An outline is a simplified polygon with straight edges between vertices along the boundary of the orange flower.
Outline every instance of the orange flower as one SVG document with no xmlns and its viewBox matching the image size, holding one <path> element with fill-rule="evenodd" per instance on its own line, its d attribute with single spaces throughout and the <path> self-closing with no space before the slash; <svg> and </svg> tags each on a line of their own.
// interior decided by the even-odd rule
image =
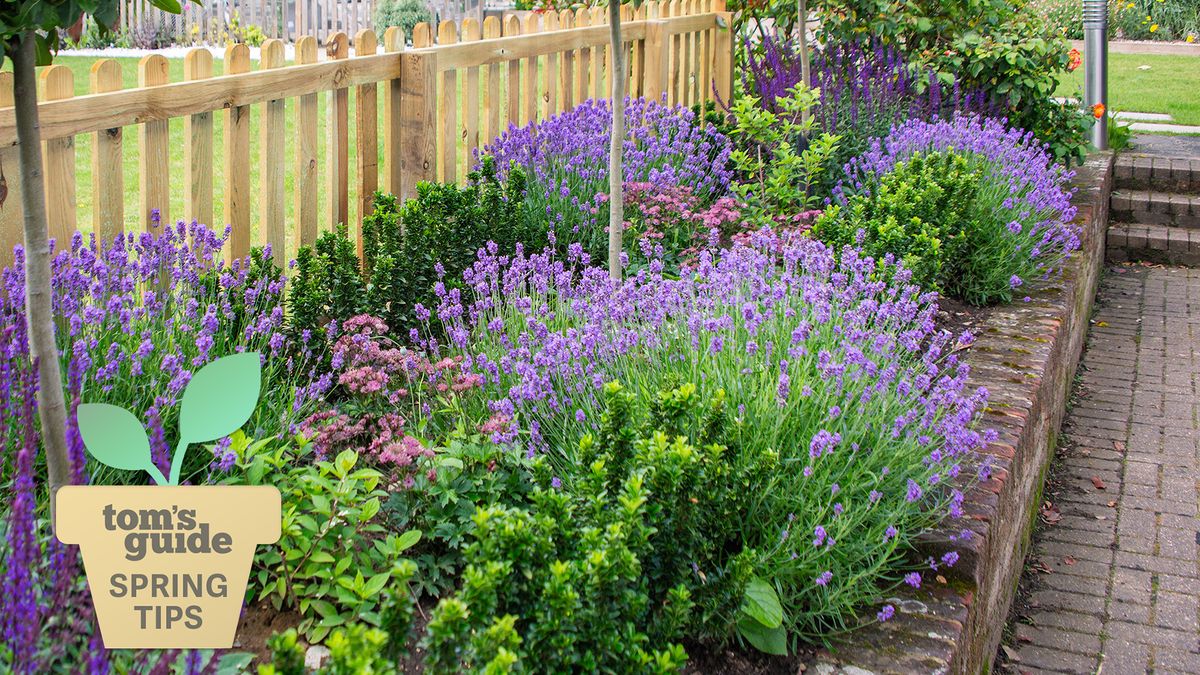
<svg viewBox="0 0 1200 675">
<path fill-rule="evenodd" d="M 1092 114 L 1096 119 L 1100 119 L 1104 117 L 1106 109 L 1105 105 L 1102 103 L 1096 103 L 1091 107 Z"/>
<path fill-rule="evenodd" d="M 1069 62 L 1067 68 L 1069 72 L 1073 71 L 1079 67 L 1082 63 L 1082 57 L 1078 49 L 1073 48 L 1069 52 Z"/>
</svg>

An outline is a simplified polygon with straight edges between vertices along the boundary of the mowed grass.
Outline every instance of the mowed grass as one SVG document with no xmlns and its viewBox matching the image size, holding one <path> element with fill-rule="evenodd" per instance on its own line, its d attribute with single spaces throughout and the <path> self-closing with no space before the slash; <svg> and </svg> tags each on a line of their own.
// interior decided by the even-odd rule
<svg viewBox="0 0 1200 675">
<path fill-rule="evenodd" d="M 123 179 L 126 231 L 141 231 L 144 227 L 138 211 L 139 170 L 138 125 L 123 129 L 123 161 L 120 167 L 106 166 L 93 168 L 93 133 L 75 137 L 77 228 L 86 233 L 93 229 L 93 171 L 120 171 Z M 224 216 L 226 160 L 230 152 L 243 153 L 250 163 L 252 242 L 261 242 L 258 225 L 260 209 L 261 135 L 262 104 L 252 106 L 249 147 L 226 150 L 224 133 L 227 110 L 213 110 L 213 211 L 216 226 L 221 227 L 228 221 Z M 329 203 L 334 191 L 328 180 L 327 159 L 329 145 L 327 122 L 332 92 L 320 92 L 318 96 L 318 224 L 323 231 L 333 226 Z M 286 220 L 289 236 L 287 256 L 293 256 L 299 243 L 294 238 L 296 220 L 294 182 L 296 171 L 296 99 L 288 99 L 286 105 L 285 172 Z M 166 211 L 172 221 L 184 218 L 185 171 L 184 156 L 184 119 L 176 118 L 170 123 L 170 203 Z M 351 224 L 358 221 L 360 208 L 359 201 L 355 114 L 358 92 L 353 87 L 349 91 L 349 211 Z M 66 55 L 59 55 L 54 64 L 69 68 L 73 72 L 76 96 L 90 93 L 90 68 L 100 58 Z M 380 186 L 384 181 L 383 112 L 383 86 L 378 90 L 376 118 L 378 122 L 377 158 Z M 136 88 L 138 58 L 114 58 L 121 67 L 125 88 Z M 464 143 L 459 143 L 457 176 L 460 183 L 471 164 Z M 183 59 L 168 59 L 171 82 L 183 81 Z M 459 126 L 463 125 L 462 90 L 466 71 L 460 71 L 458 79 Z M 501 126 L 506 125 L 507 96 L 501 96 Z M 223 60 L 213 59 L 213 76 L 222 75 Z M 480 81 L 486 80 L 486 69 L 480 69 Z M 63 189 L 62 185 L 48 185 L 47 190 Z M 485 124 L 481 110 L 481 143 Z M 439 93 L 444 81 L 438 76 Z M 250 70 L 257 70 L 258 64 L 253 62 Z"/>
<path fill-rule="evenodd" d="M 1171 114 L 1176 125 L 1200 125 L 1200 57 L 1190 56 L 1123 54 L 1109 53 L 1108 93 L 1111 108 L 1120 111 L 1163 113 Z M 1084 66 L 1062 79 L 1057 93 L 1061 96 L 1081 97 L 1084 86 Z M 1138 69 L 1147 65 L 1149 69 Z"/>
</svg>

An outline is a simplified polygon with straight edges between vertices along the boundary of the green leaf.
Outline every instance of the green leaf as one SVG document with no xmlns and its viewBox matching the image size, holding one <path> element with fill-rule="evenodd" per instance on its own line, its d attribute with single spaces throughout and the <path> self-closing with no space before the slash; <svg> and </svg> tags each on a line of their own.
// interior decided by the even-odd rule
<svg viewBox="0 0 1200 675">
<path fill-rule="evenodd" d="M 312 608 L 316 610 L 319 615 L 324 618 L 337 615 L 337 611 L 333 604 L 327 601 L 318 599 L 313 599 L 311 603 Z"/>
<path fill-rule="evenodd" d="M 249 352 L 220 358 L 208 364 L 195 373 L 183 394 L 180 408 L 179 425 L 181 440 L 189 443 L 215 440 L 231 434 L 248 421 L 257 406 L 261 385 L 261 360 L 258 352 Z"/>
<path fill-rule="evenodd" d="M 159 9 L 172 14 L 181 14 L 182 8 L 178 0 L 150 0 L 150 4 Z"/>
<path fill-rule="evenodd" d="M 395 545 L 395 551 L 400 552 L 410 548 L 420 541 L 423 533 L 419 530 L 409 530 L 399 536 Z"/>
<path fill-rule="evenodd" d="M 77 411 L 78 424 L 80 435 L 89 453 L 103 464 L 113 468 L 127 470 L 146 470 L 161 484 L 167 482 L 158 468 L 153 464 L 149 442 L 144 428 L 141 423 L 133 414 L 121 407 L 101 403 L 79 404 Z"/>
<path fill-rule="evenodd" d="M 387 584 L 391 577 L 391 573 L 379 573 L 370 578 L 366 583 L 361 595 L 364 597 L 370 597 L 379 593 Z"/>
<path fill-rule="evenodd" d="M 742 605 L 742 611 L 748 616 L 767 628 L 776 628 L 782 625 L 783 611 L 775 589 L 767 582 L 761 578 L 755 577 L 748 583 Z"/>
<path fill-rule="evenodd" d="M 787 646 L 786 632 L 781 626 L 773 628 L 765 627 L 757 621 L 744 618 L 736 624 L 739 634 L 758 650 L 768 654 L 777 655 L 787 655 Z"/>
</svg>

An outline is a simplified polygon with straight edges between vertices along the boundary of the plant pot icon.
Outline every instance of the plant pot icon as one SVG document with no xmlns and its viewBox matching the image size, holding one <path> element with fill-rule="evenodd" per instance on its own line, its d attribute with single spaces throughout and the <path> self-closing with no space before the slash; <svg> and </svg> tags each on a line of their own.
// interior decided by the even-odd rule
<svg viewBox="0 0 1200 675">
<path fill-rule="evenodd" d="M 103 639 L 107 648 L 227 648 L 232 647 L 256 545 L 276 542 L 280 535 L 281 498 L 278 489 L 268 486 L 128 486 L 64 486 L 56 494 L 56 532 L 62 542 L 79 545 Z"/>
<path fill-rule="evenodd" d="M 179 416 L 179 439 L 166 476 L 152 460 L 149 440 L 139 419 L 123 408 L 105 404 L 81 404 L 77 410 L 79 432 L 90 455 L 113 468 L 146 471 L 158 486 L 64 486 L 55 495 L 55 530 L 62 543 L 79 544 L 105 646 L 109 648 L 231 648 L 256 546 L 277 541 L 281 532 L 281 496 L 272 486 L 178 486 L 182 467 L 189 444 L 216 440 L 239 429 L 255 411 L 261 385 L 261 356 L 253 352 L 219 358 L 196 372 L 182 395 Z"/>
</svg>

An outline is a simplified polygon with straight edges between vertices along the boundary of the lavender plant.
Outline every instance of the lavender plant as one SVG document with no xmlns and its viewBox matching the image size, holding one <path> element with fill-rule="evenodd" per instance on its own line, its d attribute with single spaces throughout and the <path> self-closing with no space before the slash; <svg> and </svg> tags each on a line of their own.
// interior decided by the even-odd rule
<svg viewBox="0 0 1200 675">
<path fill-rule="evenodd" d="M 526 194 L 527 214 L 543 228 L 548 220 L 556 241 L 563 248 L 578 242 L 594 256 L 603 256 L 607 249 L 608 138 L 612 122 L 611 106 L 605 101 L 590 100 L 569 111 L 521 128 L 512 127 L 481 151 L 494 157 L 505 181 L 512 166 L 521 167 L 527 176 Z M 731 176 L 726 167 L 730 149 L 726 138 L 709 127 L 698 126 L 693 111 L 644 99 L 626 99 L 627 134 L 624 146 L 624 181 L 643 182 L 665 187 L 686 185 L 707 204 L 727 192 Z"/>
<path fill-rule="evenodd" d="M 954 353 L 952 335 L 935 330 L 936 297 L 908 284 L 904 269 L 881 281 L 876 261 L 846 250 L 840 258 L 818 241 L 800 237 L 785 239 L 765 229 L 718 257 L 703 252 L 692 276 L 670 281 L 652 267 L 617 283 L 599 270 L 580 267 L 582 247 L 576 244 L 564 259 L 551 252 L 507 258 L 486 252 L 465 276 L 466 290 L 444 289 L 428 335 L 449 335 L 448 343 L 427 342 L 426 348 L 465 355 L 464 366 L 483 377 L 488 409 L 477 411 L 497 441 L 510 443 L 530 454 L 546 453 L 564 476 L 581 470 L 573 439 L 601 425 L 600 387 L 616 379 L 633 391 L 657 392 L 690 382 L 708 392 L 724 391 L 737 419 L 730 452 L 775 453 L 779 468 L 745 490 L 755 496 L 742 516 L 745 548 L 757 551 L 760 574 L 779 588 L 790 632 L 812 636 L 853 622 L 856 610 L 877 597 L 877 585 L 898 579 L 909 541 L 946 515 L 960 515 L 962 492 L 954 485 L 986 436 L 972 427 L 987 393 L 966 391 L 967 368 Z M 956 558 L 929 562 L 932 570 Z"/>
<path fill-rule="evenodd" d="M 246 429 L 257 437 L 287 433 L 306 415 L 316 398 L 328 388 L 331 375 L 318 373 L 305 359 L 304 346 L 288 338 L 283 327 L 284 274 L 271 263 L 268 250 L 226 266 L 220 253 L 229 231 L 220 236 L 202 225 L 180 223 L 162 229 L 160 236 L 125 234 L 106 244 L 76 234 L 68 247 L 56 252 L 53 264 L 53 312 L 58 324 L 56 332 L 65 375 L 68 400 L 113 404 L 125 408 L 141 420 L 148 420 L 152 455 L 159 470 L 167 471 L 171 461 L 167 439 L 176 437 L 176 404 L 195 371 L 220 356 L 256 351 L 263 355 L 263 395 Z M 24 325 L 23 254 L 19 249 L 14 267 L 0 273 L 0 328 Z M 216 445 L 218 456 L 206 459 L 198 452 L 183 472 L 184 479 L 202 479 L 211 459 L 216 468 L 226 468 L 234 461 L 223 442 Z M 0 476 L 12 475 L 10 455 L 0 460 Z M 132 476 L 107 474 L 102 482 L 123 482 Z M 12 359 L 28 359 L 27 351 L 7 360 L 14 367 Z M 68 426 L 77 426 L 73 413 Z"/>
<path fill-rule="evenodd" d="M 1028 132 L 1010 128 L 1001 120 L 958 114 L 947 120 L 912 120 L 896 128 L 887 138 L 874 141 L 868 151 L 845 165 L 846 179 L 834 190 L 837 200 L 848 209 L 846 214 L 826 213 L 827 218 L 850 217 L 848 228 L 854 228 L 854 205 L 876 196 L 885 177 L 920 154 L 949 153 L 966 157 L 966 170 L 975 175 L 973 203 L 962 206 L 966 226 L 955 235 L 953 258 L 948 262 L 955 271 L 943 281 L 946 292 L 971 303 L 981 305 L 1010 301 L 1026 283 L 1056 275 L 1080 243 L 1069 181 L 1075 175 L 1055 162 L 1048 147 Z M 953 178 L 949 172 L 943 177 L 948 185 Z"/>
</svg>

